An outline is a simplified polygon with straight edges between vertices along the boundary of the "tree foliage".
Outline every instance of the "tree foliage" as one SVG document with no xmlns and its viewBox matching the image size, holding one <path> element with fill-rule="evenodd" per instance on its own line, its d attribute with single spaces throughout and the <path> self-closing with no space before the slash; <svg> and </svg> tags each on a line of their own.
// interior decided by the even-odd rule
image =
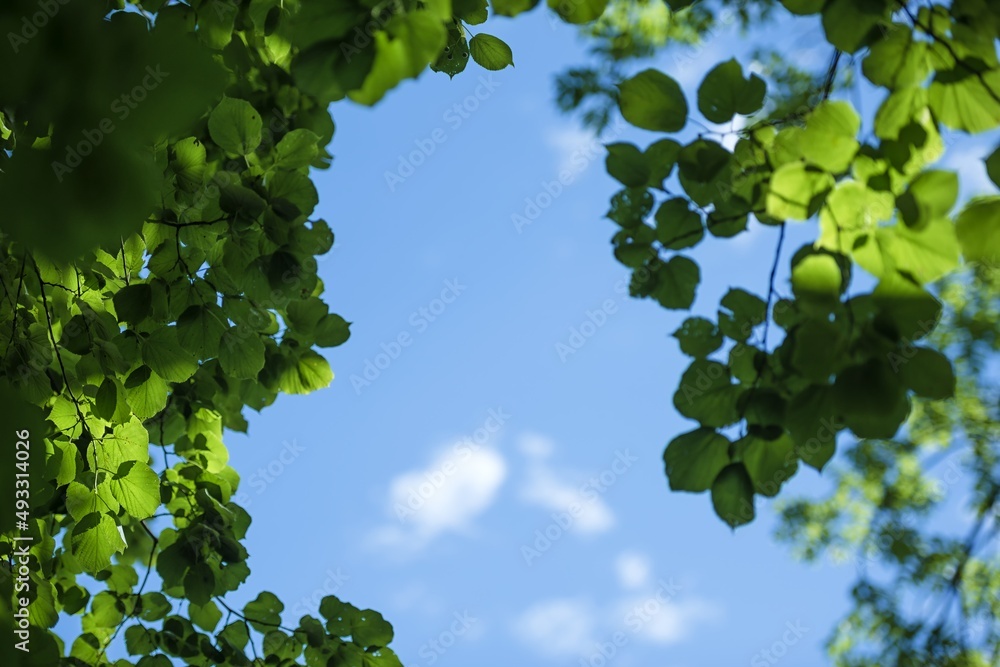
<svg viewBox="0 0 1000 667">
<path fill-rule="evenodd" d="M 484 22 L 486 1 L 250 0 L 17 2 L 0 9 L 5 77 L 0 84 L 0 196 L 4 209 L 0 247 L 3 431 L 12 458 L 15 433 L 27 453 L 1 482 L 12 499 L 18 480 L 17 514 L 4 512 L 2 624 L 8 638 L 14 626 L 28 631 L 30 653 L 3 644 L 3 665 L 162 665 L 335 664 L 391 667 L 400 663 L 389 647 L 393 628 L 378 614 L 327 596 L 314 616 L 285 627 L 280 600 L 266 591 L 240 610 L 225 599 L 250 575 L 244 541 L 251 517 L 233 501 L 240 479 L 228 462 L 225 431 L 247 431 L 246 409 L 262 410 L 284 394 L 306 394 L 329 385 L 334 373 L 318 348 L 339 346 L 349 338 L 349 323 L 324 303 L 316 259 L 330 250 L 335 238 L 329 224 L 313 215 L 319 198 L 309 171 L 331 166 L 332 102 L 345 99 L 372 105 L 403 80 L 417 76 L 430 66 L 456 75 L 471 58 L 490 70 L 512 65 L 512 52 L 502 41 L 483 32 L 467 41 L 463 25 Z M 83 631 L 67 643 L 52 630 L 62 615 L 79 615 Z"/>
<path fill-rule="evenodd" d="M 930 337 L 936 346 L 949 352 L 957 372 L 957 388 L 953 402 L 917 400 L 903 433 L 891 440 L 863 440 L 852 444 L 832 469 L 832 491 L 822 500 L 797 499 L 783 504 L 780 536 L 793 544 L 797 552 L 808 561 L 828 560 L 835 565 L 854 564 L 858 578 L 852 588 L 852 608 L 828 639 L 828 647 L 837 666 L 911 665 L 970 666 L 996 664 L 1000 656 L 1000 567 L 997 523 L 1000 500 L 997 448 L 1000 388 L 989 369 L 1000 349 L 1000 270 L 988 267 L 949 280 L 940 290 L 944 308 L 943 322 Z M 903 365 L 919 357 L 919 349 L 913 346 L 899 361 Z M 944 518 L 946 512 L 963 518 L 958 523 Z"/>
<path fill-rule="evenodd" d="M 909 415 L 914 398 L 946 399 L 954 395 L 955 375 L 941 348 L 928 339 L 942 314 L 936 284 L 966 263 L 989 264 L 1000 261 L 1000 195 L 985 195 L 960 204 L 958 174 L 936 166 L 950 134 L 983 134 L 1000 126 L 1000 68 L 996 53 L 997 14 L 977 0 L 915 8 L 887 2 L 857 3 L 834 1 L 783 4 L 802 21 L 819 19 L 833 57 L 817 93 L 799 98 L 816 102 L 789 110 L 787 99 L 767 100 L 765 81 L 734 59 L 710 69 L 690 101 L 667 72 L 642 70 L 618 84 L 617 103 L 623 118 L 636 127 L 664 134 L 645 148 L 621 142 L 608 146 L 607 171 L 625 187 L 613 197 L 608 217 L 621 228 L 612 239 L 615 257 L 632 270 L 631 295 L 655 300 L 666 309 L 690 309 L 701 277 L 690 250 L 709 235 L 725 240 L 758 225 L 776 228 L 777 247 L 766 293 L 756 294 L 735 286 L 720 302 L 717 319 L 690 318 L 675 333 L 683 351 L 693 358 L 673 397 L 677 412 L 699 423 L 697 429 L 671 440 L 664 457 L 669 484 L 674 490 L 709 491 L 718 516 L 734 528 L 753 520 L 755 496 L 773 496 L 802 464 L 821 470 L 835 453 L 838 433 L 849 431 L 859 438 L 893 438 Z M 857 57 L 866 81 L 885 92 L 867 132 L 862 132 L 862 117 L 852 103 L 833 96 L 840 61 Z M 775 283 L 787 224 L 816 223 L 816 241 L 791 253 L 791 294 Z M 704 128 L 684 142 L 676 135 L 691 124 Z M 771 348 L 767 336 L 778 328 L 782 339 Z M 719 130 L 695 118 L 694 108 Z M 913 348 L 906 365 L 896 361 Z"/>
<path fill-rule="evenodd" d="M 331 166 L 332 102 L 376 103 L 393 87 L 430 69 L 457 76 L 471 60 L 490 70 L 513 65 L 514 53 L 498 38 L 466 30 L 489 16 L 486 0 L 235 0 L 72 2 L 14 0 L 0 8 L 0 32 L 8 42 L 0 88 L 0 199 L 4 207 L 0 245 L 3 433 L 15 434 L 27 456 L 2 481 L 18 499 L 17 514 L 4 516 L 2 625 L 30 627 L 31 653 L 4 646 L 4 664 L 234 665 L 281 664 L 393 666 L 392 628 L 378 613 L 325 597 L 319 615 L 284 626 L 282 602 L 266 591 L 239 610 L 225 600 L 249 575 L 244 539 L 251 519 L 232 499 L 240 478 L 228 464 L 225 431 L 246 431 L 245 409 L 265 409 L 282 393 L 304 394 L 327 386 L 334 374 L 318 348 L 339 346 L 349 338 L 349 323 L 325 304 L 316 261 L 335 241 L 329 225 L 313 215 L 319 197 L 309 171 Z M 928 337 L 941 313 L 933 284 L 967 262 L 997 261 L 1000 198 L 991 195 L 958 206 L 955 174 L 931 167 L 943 152 L 943 129 L 982 134 L 1000 123 L 996 8 L 980 0 L 915 8 L 883 2 L 787 2 L 789 11 L 818 16 L 835 56 L 821 89 L 792 109 L 767 99 L 765 82 L 737 60 L 718 64 L 689 101 L 670 75 L 650 68 L 618 82 L 618 68 L 579 75 L 559 92 L 564 107 L 603 95 L 635 126 L 670 135 L 685 129 L 696 111 L 713 123 L 749 118 L 731 150 L 709 129 L 688 143 L 661 136 L 644 149 L 623 142 L 609 147 L 608 171 L 625 186 L 612 200 L 615 257 L 634 270 L 630 291 L 672 309 L 689 309 L 695 298 L 701 268 L 687 254 L 708 235 L 727 239 L 758 223 L 783 230 L 790 221 L 818 220 L 817 242 L 792 256 L 792 293 L 783 298 L 774 282 L 764 296 L 735 287 L 721 301 L 717 319 L 689 318 L 674 334 L 692 361 L 674 397 L 676 408 L 700 426 L 669 444 L 665 457 L 670 485 L 678 490 L 709 491 L 715 511 L 733 527 L 753 519 L 755 495 L 773 496 L 801 463 L 821 469 L 834 454 L 837 432 L 847 428 L 861 438 L 890 439 L 909 415 L 912 396 L 945 399 L 955 390 L 951 365 Z M 649 53 L 671 39 L 694 41 L 713 24 L 713 12 L 697 5 L 567 0 L 548 0 L 548 11 L 584 28 L 617 61 Z M 887 91 L 870 136 L 862 136 L 859 111 L 833 96 L 841 53 L 861 58 L 866 79 Z M 537 0 L 492 0 L 493 14 L 510 17 L 536 7 Z M 52 629 L 63 615 L 79 615 L 82 632 L 67 645 Z M 737 7 L 747 23 L 776 8 L 765 2 Z M 868 293 L 849 291 L 858 268 L 878 281 Z M 771 323 L 786 333 L 775 350 L 767 346 Z M 610 114 L 605 103 L 589 120 L 599 126 Z M 892 364 L 921 340 L 903 367 Z M 635 19 L 646 37 L 631 39 Z"/>
</svg>

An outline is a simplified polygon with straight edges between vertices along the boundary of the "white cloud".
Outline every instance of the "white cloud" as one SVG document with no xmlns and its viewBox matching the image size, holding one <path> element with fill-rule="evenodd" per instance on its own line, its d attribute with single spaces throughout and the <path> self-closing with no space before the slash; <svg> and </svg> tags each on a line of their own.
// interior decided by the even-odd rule
<svg viewBox="0 0 1000 667">
<path fill-rule="evenodd" d="M 505 458 L 494 448 L 457 442 L 451 449 L 441 452 L 426 468 L 407 471 L 396 476 L 390 483 L 388 510 L 393 518 L 392 522 L 375 531 L 370 539 L 377 545 L 413 550 L 421 549 L 437 537 L 448 532 L 464 532 L 471 529 L 474 519 L 487 510 L 494 502 L 507 473 Z"/>
<path fill-rule="evenodd" d="M 546 133 L 544 139 L 546 144 L 554 151 L 556 158 L 556 173 L 567 171 L 576 175 L 589 167 L 593 161 L 602 161 L 606 153 L 599 140 L 591 132 L 576 126 L 553 128 Z"/>
<path fill-rule="evenodd" d="M 565 658 L 579 655 L 590 648 L 595 640 L 595 615 L 591 604 L 585 599 L 564 598 L 539 602 L 527 609 L 515 619 L 512 630 L 516 638 L 540 654 L 554 658 Z"/>
<path fill-rule="evenodd" d="M 704 625 L 718 620 L 723 614 L 722 608 L 710 601 L 691 594 L 687 584 L 659 578 L 653 581 L 650 557 L 635 551 L 625 551 L 615 559 L 615 570 L 623 591 L 603 603 L 596 604 L 591 597 L 559 598 L 538 601 L 517 616 L 511 628 L 513 635 L 540 655 L 553 659 L 581 658 L 586 662 L 600 650 L 599 645 L 617 635 L 624 635 L 624 643 L 618 642 L 621 647 L 634 641 L 662 645 L 676 644 L 689 639 Z M 617 659 L 627 660 L 628 656 L 622 653 Z"/>
<path fill-rule="evenodd" d="M 621 586 L 626 589 L 635 589 L 646 585 L 649 581 L 651 569 L 650 559 L 646 555 L 636 552 L 623 552 L 617 558 L 615 564 L 616 570 Z"/>
<path fill-rule="evenodd" d="M 581 479 L 575 484 L 566 479 L 571 475 L 554 471 L 549 464 L 554 448 L 553 442 L 539 436 L 531 435 L 522 437 L 518 448 L 528 457 L 528 468 L 526 474 L 526 480 L 521 489 L 520 496 L 524 502 L 542 507 L 551 512 L 570 512 L 574 518 L 573 530 L 583 533 L 599 533 L 609 529 L 615 524 L 615 516 L 606 502 L 594 493 L 583 493 L 581 487 L 586 480 Z"/>
<path fill-rule="evenodd" d="M 665 645 L 679 643 L 690 637 L 701 624 L 715 620 L 722 614 L 716 605 L 699 598 L 677 599 L 658 597 L 654 593 L 646 597 L 635 596 L 621 599 L 616 606 L 619 610 L 621 618 L 626 619 L 626 627 L 640 639 L 646 642 Z"/>
</svg>

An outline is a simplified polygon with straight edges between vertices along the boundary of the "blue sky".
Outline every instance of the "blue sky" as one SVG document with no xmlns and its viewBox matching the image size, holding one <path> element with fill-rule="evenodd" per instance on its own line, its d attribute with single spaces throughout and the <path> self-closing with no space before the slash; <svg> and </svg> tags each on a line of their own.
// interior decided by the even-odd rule
<svg viewBox="0 0 1000 667">
<path fill-rule="evenodd" d="M 685 316 L 624 294 L 627 272 L 611 255 L 612 223 L 602 217 L 617 186 L 604 172 L 601 144 L 553 107 L 553 76 L 587 57 L 575 31 L 539 10 L 513 20 L 491 19 L 483 28 L 509 42 L 517 68 L 490 74 L 473 65 L 454 79 L 431 73 L 403 85 L 372 110 L 338 102 L 333 168 L 315 175 L 322 200 L 318 211 L 336 232 L 336 246 L 319 264 L 330 308 L 353 322 L 351 341 L 326 353 L 337 376 L 331 388 L 306 397 L 283 397 L 261 415 L 251 415 L 249 436 L 230 435 L 231 463 L 243 476 L 239 498 L 255 519 L 247 538 L 253 573 L 236 602 L 270 589 L 286 602 L 286 621 L 292 624 L 327 592 L 383 613 L 396 627 L 394 647 L 406 665 L 660 665 L 664 667 L 773 664 L 761 651 L 778 643 L 783 660 L 800 667 L 824 665 L 822 643 L 846 605 L 854 564 L 802 565 L 772 539 L 774 508 L 760 504 L 758 521 L 734 534 L 713 515 L 708 496 L 673 494 L 667 488 L 660 457 L 667 441 L 694 426 L 676 414 L 670 399 L 686 361 L 670 336 Z M 733 240 L 706 239 L 693 253 L 703 269 L 695 312 L 713 313 L 723 292 L 737 284 L 764 295 L 777 230 L 757 226 Z M 726 29 L 699 48 L 668 54 L 657 63 L 692 92 L 704 71 L 737 52 L 738 32 Z M 818 27 L 769 34 L 803 63 L 824 63 Z M 805 469 L 784 491 L 817 493 L 824 485 L 820 475 Z M 655 135 L 614 125 L 605 140 L 632 140 L 645 147 Z M 816 233 L 811 223 L 790 228 L 785 257 Z M 511 220 L 534 202 L 540 214 L 520 229 Z M 573 171 L 572 182 L 554 196 L 551 184 L 564 168 Z M 411 171 L 398 172 L 400 161 L 421 162 Z"/>
</svg>

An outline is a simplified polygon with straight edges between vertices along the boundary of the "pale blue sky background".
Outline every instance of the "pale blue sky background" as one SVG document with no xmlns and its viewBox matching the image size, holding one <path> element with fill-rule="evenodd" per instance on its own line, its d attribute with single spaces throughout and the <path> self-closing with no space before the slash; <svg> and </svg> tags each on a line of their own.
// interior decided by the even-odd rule
<svg viewBox="0 0 1000 667">
<path fill-rule="evenodd" d="M 513 21 L 493 18 L 482 28 L 505 39 L 514 49 L 516 69 L 490 74 L 473 65 L 454 79 L 431 73 L 402 86 L 374 109 L 337 103 L 333 169 L 316 175 L 322 201 L 317 212 L 333 226 L 337 244 L 320 266 L 330 308 L 354 322 L 349 343 L 326 352 L 338 377 L 330 388 L 308 397 L 282 397 L 260 416 L 252 415 L 249 437 L 229 436 L 232 464 L 243 475 L 242 501 L 255 519 L 248 538 L 252 576 L 234 602 L 271 589 L 288 604 L 287 624 L 316 609 L 310 598 L 332 592 L 360 607 L 380 610 L 396 627 L 395 649 L 406 665 L 550 666 L 602 663 L 595 650 L 620 631 L 626 641 L 608 665 L 676 667 L 771 664 L 759 654 L 798 626 L 801 636 L 782 659 L 798 667 L 823 665 L 823 639 L 846 605 L 854 564 L 802 566 L 772 539 L 774 509 L 761 504 L 758 521 L 734 534 L 713 515 L 708 495 L 671 494 L 667 488 L 660 457 L 668 439 L 694 426 L 676 414 L 670 400 L 686 361 L 669 335 L 685 316 L 620 293 L 627 271 L 613 259 L 609 240 L 615 225 L 602 217 L 617 186 L 604 172 L 604 152 L 574 119 L 559 115 L 553 104 L 553 75 L 585 60 L 585 47 L 573 30 L 540 9 Z M 694 253 L 704 275 L 695 311 L 711 314 L 725 290 L 738 284 L 764 295 L 777 230 L 758 226 L 734 240 L 707 239 Z M 657 62 L 692 93 L 702 74 L 740 47 L 735 30 L 717 34 L 703 49 L 678 49 Z M 821 67 L 828 57 L 817 29 L 798 23 L 767 35 L 799 61 Z M 511 219 L 569 164 L 584 167 L 532 224 L 518 231 Z M 446 140 L 392 192 L 384 174 L 440 128 Z M 584 509 L 529 566 L 521 550 L 574 502 Z M 555 347 L 610 300 L 612 313 L 577 352 L 561 361 Z M 420 509 L 400 520 L 393 504 L 435 472 L 445 479 Z M 447 110 L 474 95 L 484 76 L 494 88 L 460 124 Z M 491 416 L 502 415 L 503 426 L 475 451 L 454 446 L 486 425 Z M 820 476 L 807 468 L 786 489 L 786 494 L 823 488 Z M 814 236 L 812 224 L 790 228 L 785 257 Z M 376 357 L 403 333 L 412 341 L 390 364 Z M 615 481 L 597 493 L 581 491 L 581 484 L 603 472 Z M 653 141 L 652 133 L 612 129 L 610 140 Z M 351 382 L 370 362 L 385 366 L 368 386 Z M 460 292 L 441 312 L 435 301 L 452 281 Z M 624 471 L 608 472 L 625 451 L 635 459 Z M 456 614 L 474 618 L 461 633 L 451 634 Z M 421 307 L 439 311 L 433 322 L 421 323 Z M 281 473 L 266 481 L 254 471 L 270 466 Z M 986 151 L 986 147 L 957 152 L 957 161 Z"/>
</svg>

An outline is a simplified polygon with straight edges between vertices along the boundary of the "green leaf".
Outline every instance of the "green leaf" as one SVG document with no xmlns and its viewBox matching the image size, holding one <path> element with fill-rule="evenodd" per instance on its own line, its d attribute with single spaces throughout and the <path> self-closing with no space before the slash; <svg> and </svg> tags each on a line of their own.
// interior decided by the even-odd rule
<svg viewBox="0 0 1000 667">
<path fill-rule="evenodd" d="M 806 220 L 816 212 L 825 195 L 834 184 L 834 178 L 827 172 L 810 169 L 800 162 L 791 162 L 783 165 L 774 171 L 770 181 L 766 202 L 767 215 L 778 220 Z"/>
<path fill-rule="evenodd" d="M 735 288 L 728 291 L 719 303 L 722 309 L 718 312 L 720 330 L 731 339 L 741 342 L 748 340 L 754 328 L 765 321 L 767 315 L 766 302 L 759 297 L 739 288 Z"/>
<path fill-rule="evenodd" d="M 219 349 L 219 343 L 228 326 L 228 319 L 222 309 L 215 304 L 189 306 L 177 320 L 177 334 L 180 344 L 203 359 L 217 356 Z"/>
<path fill-rule="evenodd" d="M 838 174 L 846 171 L 858 150 L 859 144 L 856 137 L 860 127 L 860 118 L 851 104 L 843 101 L 825 101 L 815 108 L 807 120 L 805 129 L 801 136 L 799 148 L 806 162 L 834 174 Z"/>
<path fill-rule="evenodd" d="M 285 322 L 297 335 L 306 336 L 312 336 L 320 322 L 327 313 L 328 308 L 321 298 L 311 297 L 300 301 L 289 301 L 285 311 Z"/>
<path fill-rule="evenodd" d="M 678 156 L 679 180 L 683 188 L 695 203 L 702 206 L 718 203 L 725 204 L 733 195 L 733 180 L 732 153 L 716 142 L 703 139 L 697 139 L 682 148 Z"/>
<path fill-rule="evenodd" d="M 733 463 L 724 468 L 715 479 L 711 488 L 712 505 L 717 515 L 732 528 L 751 522 L 755 516 L 753 483 L 743 463 Z"/>
<path fill-rule="evenodd" d="M 149 433 L 138 418 L 131 418 L 128 422 L 114 426 L 112 433 L 104 436 L 103 440 L 91 444 L 92 449 L 96 447 L 99 452 L 97 463 L 113 472 L 117 471 L 121 464 L 128 461 L 136 461 L 147 462 L 149 455 L 148 447 L 149 443 Z"/>
<path fill-rule="evenodd" d="M 876 113 L 874 127 L 875 133 L 879 138 L 891 140 L 897 139 L 904 128 L 919 120 L 923 115 L 927 114 L 927 90 L 923 88 L 904 88 L 892 92 L 882 103 Z"/>
<path fill-rule="evenodd" d="M 937 70 L 927 93 L 929 105 L 936 119 L 946 126 L 956 130 L 963 130 L 970 133 L 978 133 L 991 130 L 1000 125 L 1000 102 L 996 91 L 1000 90 L 1000 68 L 995 67 L 982 71 L 982 64 L 972 65 L 963 61 L 950 70 Z"/>
<path fill-rule="evenodd" d="M 822 469 L 835 452 L 836 434 L 840 429 L 838 412 L 835 407 L 832 387 L 825 385 L 811 385 L 792 397 L 789 402 L 785 417 L 785 426 L 794 441 L 798 457 L 806 464 L 818 470 Z"/>
<path fill-rule="evenodd" d="M 183 189 L 193 190 L 203 185 L 207 159 L 206 149 L 203 143 L 195 137 L 190 137 L 177 142 L 172 146 L 174 158 L 169 165 L 178 179 L 178 183 Z"/>
<path fill-rule="evenodd" d="M 306 394 L 328 386 L 333 379 L 333 374 L 326 359 L 312 350 L 306 350 L 281 374 L 280 383 L 282 391 L 292 394 Z"/>
<path fill-rule="evenodd" d="M 332 635 L 338 637 L 345 637 L 350 635 L 355 615 L 360 611 L 348 603 L 343 602 L 335 596 L 329 595 L 321 599 L 319 610 L 320 614 L 327 619 L 327 631 Z"/>
<path fill-rule="evenodd" d="M 828 41 L 839 50 L 850 54 L 871 43 L 880 35 L 880 26 L 889 19 L 889 4 L 876 0 L 828 0 L 822 11 L 822 22 Z"/>
<path fill-rule="evenodd" d="M 306 175 L 295 171 L 279 171 L 268 181 L 268 192 L 272 205 L 278 200 L 283 200 L 291 204 L 298 209 L 298 215 L 288 217 L 292 220 L 303 219 L 310 216 L 318 203 L 318 194 L 314 184 Z"/>
<path fill-rule="evenodd" d="M 548 6 L 555 11 L 565 21 L 572 24 L 581 24 L 588 23 L 597 19 L 603 14 L 609 0 L 547 0 Z"/>
<path fill-rule="evenodd" d="M 119 402 L 118 385 L 112 378 L 105 378 L 99 388 L 95 399 L 94 412 L 103 419 L 110 421 L 117 411 Z"/>
<path fill-rule="evenodd" d="M 275 165 L 284 169 L 297 169 L 309 166 L 315 159 L 319 153 L 320 136 L 308 129 L 295 129 L 284 136 L 275 147 Z"/>
<path fill-rule="evenodd" d="M 967 261 L 994 264 L 1000 261 L 1000 196 L 972 200 L 960 213 L 956 222 L 955 230 L 964 256 Z"/>
<path fill-rule="evenodd" d="M 864 268 L 877 276 L 883 273 L 878 267 L 864 264 L 864 259 L 857 256 L 858 238 L 873 235 L 879 223 L 890 219 L 894 212 L 893 199 L 891 193 L 873 191 L 860 182 L 849 180 L 845 180 L 838 183 L 826 198 L 823 207 L 820 211 L 820 235 L 816 246 L 843 254 L 855 254 L 854 258 Z"/>
<path fill-rule="evenodd" d="M 239 651 L 243 651 L 250 639 L 247 626 L 243 621 L 235 621 L 224 628 L 218 635 L 219 640 L 234 649 Z"/>
<path fill-rule="evenodd" d="M 184 596 L 196 605 L 207 605 L 215 593 L 216 585 L 215 573 L 211 565 L 206 562 L 199 562 L 190 567 L 183 578 Z"/>
<path fill-rule="evenodd" d="M 933 330 L 941 315 L 941 304 L 939 300 L 908 276 L 894 271 L 883 276 L 876 288 L 871 292 L 873 302 L 878 307 L 879 327 L 890 335 L 895 334 L 898 339 L 914 340 L 923 337 Z"/>
<path fill-rule="evenodd" d="M 685 257 L 677 255 L 664 264 L 659 266 L 655 273 L 656 286 L 651 294 L 665 309 L 686 309 L 691 307 L 696 295 L 696 290 L 700 280 L 700 270 L 697 263 Z"/>
<path fill-rule="evenodd" d="M 667 200 L 660 205 L 655 214 L 657 240 L 667 249 L 674 250 L 679 250 L 697 245 L 704 238 L 704 226 L 700 215 L 690 209 L 688 201 L 680 197 Z"/>
<path fill-rule="evenodd" d="M 220 342 L 218 359 L 223 370 L 229 375 L 237 378 L 248 379 L 255 379 L 265 364 L 265 347 L 258 333 L 243 327 L 227 329 Z"/>
<path fill-rule="evenodd" d="M 681 377 L 680 384 L 674 395 L 673 402 L 679 413 L 686 417 L 696 420 L 704 426 L 720 428 L 736 422 L 739 418 L 737 400 L 742 390 L 740 386 L 731 383 L 730 372 L 726 365 L 713 361 L 697 359 L 688 368 Z"/>
<path fill-rule="evenodd" d="M 790 479 L 798 470 L 798 459 L 795 452 L 794 442 L 787 434 L 783 434 L 776 439 L 768 440 L 760 437 L 748 436 L 735 444 L 741 453 L 742 461 L 752 481 L 755 492 L 768 497 L 773 497 L 777 495 L 783 483 Z"/>
<path fill-rule="evenodd" d="M 126 649 L 129 655 L 148 655 L 157 649 L 156 637 L 156 631 L 147 628 L 141 625 L 133 625 L 126 629 L 124 635 Z"/>
<path fill-rule="evenodd" d="M 792 352 L 789 361 L 791 366 L 809 381 L 817 383 L 826 383 L 843 363 L 842 338 L 839 327 L 835 323 L 821 319 L 808 319 L 792 329 Z"/>
<path fill-rule="evenodd" d="M 148 366 L 141 366 L 131 373 L 124 383 L 127 401 L 136 417 L 140 419 L 148 419 L 159 413 L 166 405 L 168 394 L 168 385 L 160 376 L 152 372 Z"/>
<path fill-rule="evenodd" d="M 315 335 L 315 341 L 317 346 L 324 347 L 333 347 L 338 346 L 346 342 L 350 336 L 350 324 L 339 315 L 335 314 L 328 314 L 321 319 L 316 328 Z"/>
<path fill-rule="evenodd" d="M 959 191 L 958 176 L 952 171 L 929 170 L 921 173 L 910 183 L 906 191 L 897 198 L 896 204 L 907 227 L 918 230 L 924 228 L 931 221 L 947 215 L 957 200 Z"/>
<path fill-rule="evenodd" d="M 222 617 L 222 613 L 214 601 L 209 600 L 207 603 L 199 605 L 197 604 L 191 604 L 188 608 L 188 615 L 191 621 L 197 626 L 210 633 L 214 631 Z"/>
<path fill-rule="evenodd" d="M 111 556 L 124 550 L 125 544 L 119 532 L 119 527 L 115 521 L 109 514 L 102 512 L 92 512 L 79 521 L 73 529 L 71 539 L 72 552 L 81 566 L 87 573 L 96 573 L 108 567 L 111 563 Z"/>
<path fill-rule="evenodd" d="M 126 461 L 120 465 L 116 472 L 109 482 L 110 491 L 124 510 L 135 519 L 140 520 L 145 519 L 153 515 L 159 507 L 161 502 L 160 491 L 160 480 L 158 476 L 145 462 L 133 461 Z"/>
<path fill-rule="evenodd" d="M 873 45 L 862 63 L 862 70 L 866 78 L 874 84 L 893 90 L 922 84 L 930 72 L 930 63 L 928 57 L 928 42 L 914 40 L 912 30 L 906 25 L 895 23 L 890 26 L 890 31 L 880 40 Z"/>
<path fill-rule="evenodd" d="M 810 253 L 801 258 L 798 262 L 794 263 L 792 268 L 791 281 L 793 292 L 797 298 L 826 303 L 837 302 L 845 286 L 843 282 L 843 272 L 840 264 L 832 254 L 824 253 Z"/>
<path fill-rule="evenodd" d="M 487 0 L 453 0 L 451 4 L 454 16 L 460 19 L 470 25 L 475 25 L 480 24 L 486 21 L 488 17 L 488 5 Z"/>
<path fill-rule="evenodd" d="M 797 15 L 809 15 L 819 13 L 825 4 L 825 0 L 781 0 L 781 4 L 791 13 Z"/>
<path fill-rule="evenodd" d="M 141 606 L 140 619 L 147 621 L 155 621 L 163 619 L 172 609 L 171 603 L 167 599 L 162 593 L 154 591 L 155 592 L 143 593 L 141 600 Z"/>
<path fill-rule="evenodd" d="M 273 593 L 264 591 L 244 607 L 243 614 L 249 619 L 263 623 L 250 623 L 259 632 L 265 633 L 281 622 L 280 613 L 285 607 Z"/>
<path fill-rule="evenodd" d="M 356 643 L 365 648 L 376 647 L 385 647 L 390 643 L 393 637 L 393 629 L 390 623 L 386 621 L 380 613 L 370 609 L 360 610 L 356 616 L 356 620 L 352 632 L 352 638 Z"/>
<path fill-rule="evenodd" d="M 608 153 L 606 160 L 607 173 L 627 187 L 638 187 L 645 186 L 650 177 L 651 172 L 645 155 L 634 144 L 621 142 L 606 145 Z"/>
<path fill-rule="evenodd" d="M 430 67 L 432 71 L 447 73 L 451 79 L 457 74 L 465 70 L 469 60 L 469 44 L 464 27 L 459 22 L 450 26 L 448 30 L 446 44 L 438 58 Z M 456 16 L 458 11 L 456 8 Z"/>
<path fill-rule="evenodd" d="M 349 91 L 349 97 L 360 104 L 373 105 L 383 97 L 387 91 L 406 78 L 416 77 L 439 56 L 447 42 L 447 31 L 440 17 L 433 12 L 419 9 L 394 16 L 386 25 L 385 30 L 375 31 L 375 58 L 361 88 Z"/>
<path fill-rule="evenodd" d="M 149 284 L 141 283 L 126 286 L 117 291 L 112 299 L 119 322 L 125 322 L 134 326 L 141 323 L 151 314 L 152 300 L 151 288 Z"/>
<path fill-rule="evenodd" d="M 698 108 L 708 121 L 719 124 L 729 122 L 735 114 L 748 115 L 759 110 L 763 105 L 766 88 L 764 80 L 752 73 L 749 78 L 743 79 L 741 64 L 734 58 L 715 66 L 705 77 L 698 89 Z"/>
<path fill-rule="evenodd" d="M 677 161 L 682 146 L 677 141 L 668 138 L 656 141 L 649 145 L 644 152 L 650 175 L 647 185 L 658 189 L 663 189 L 663 181 L 670 176 Z"/>
<path fill-rule="evenodd" d="M 665 132 L 678 132 L 683 128 L 687 121 L 688 107 L 683 92 L 676 81 L 658 70 L 648 69 L 619 84 L 619 105 L 624 118 L 631 124 L 643 129 Z"/>
<path fill-rule="evenodd" d="M 668 444 L 663 456 L 666 472 L 671 490 L 676 491 L 701 492 L 709 490 L 721 470 L 730 463 L 729 449 L 730 441 L 718 433 L 713 429 L 703 427 L 676 437 Z"/>
<path fill-rule="evenodd" d="M 490 4 L 496 16 L 501 16 L 514 17 L 537 6 L 540 0 L 490 0 Z"/>
<path fill-rule="evenodd" d="M 936 400 L 943 400 L 953 397 L 955 393 L 956 381 L 952 364 L 946 356 L 936 350 L 924 347 L 912 347 L 899 354 L 890 356 L 890 365 L 898 371 L 901 381 L 919 396 Z"/>
<path fill-rule="evenodd" d="M 699 317 L 688 317 L 672 335 L 678 340 L 682 353 L 695 358 L 704 358 L 721 347 L 724 338 L 715 323 L 705 318 Z"/>
<path fill-rule="evenodd" d="M 1000 145 L 985 159 L 985 165 L 988 176 L 993 183 L 999 187 L 1000 187 Z"/>
<path fill-rule="evenodd" d="M 909 413 L 909 405 L 903 384 L 887 363 L 880 360 L 870 360 L 864 363 L 850 367 L 838 374 L 834 387 L 835 404 L 845 423 L 857 437 L 889 439 L 894 436 Z"/>
<path fill-rule="evenodd" d="M 75 521 L 80 522 L 88 515 L 95 512 L 107 512 L 118 513 L 119 505 L 107 484 L 98 484 L 96 488 L 73 481 L 66 488 L 66 510 Z"/>
<path fill-rule="evenodd" d="M 514 65 L 512 52 L 509 46 L 497 37 L 483 33 L 478 33 L 469 40 L 469 49 L 472 57 L 475 62 L 486 69 L 494 71 L 498 71 Z"/>
<path fill-rule="evenodd" d="M 206 45 L 213 49 L 220 50 L 224 49 L 232 40 L 236 18 L 239 11 L 238 6 L 225 3 L 207 5 L 199 15 L 197 35 Z"/>
<path fill-rule="evenodd" d="M 925 284 L 934 281 L 951 272 L 959 266 L 960 246 L 955 227 L 947 217 L 938 217 L 927 223 L 922 228 L 914 229 L 898 224 L 889 228 L 878 230 L 878 240 L 894 269 L 905 273 L 921 284 Z"/>
<path fill-rule="evenodd" d="M 210 114 L 208 122 L 208 129 L 213 142 L 228 153 L 240 156 L 246 156 L 254 152 L 261 142 L 263 124 L 260 115 L 248 101 L 240 99 L 225 97 Z"/>
<path fill-rule="evenodd" d="M 151 370 L 164 379 L 170 382 L 183 382 L 192 376 L 198 369 L 197 360 L 192 352 L 180 345 L 177 334 L 177 327 L 159 327 L 142 340 L 140 347 L 143 361 Z"/>
</svg>

